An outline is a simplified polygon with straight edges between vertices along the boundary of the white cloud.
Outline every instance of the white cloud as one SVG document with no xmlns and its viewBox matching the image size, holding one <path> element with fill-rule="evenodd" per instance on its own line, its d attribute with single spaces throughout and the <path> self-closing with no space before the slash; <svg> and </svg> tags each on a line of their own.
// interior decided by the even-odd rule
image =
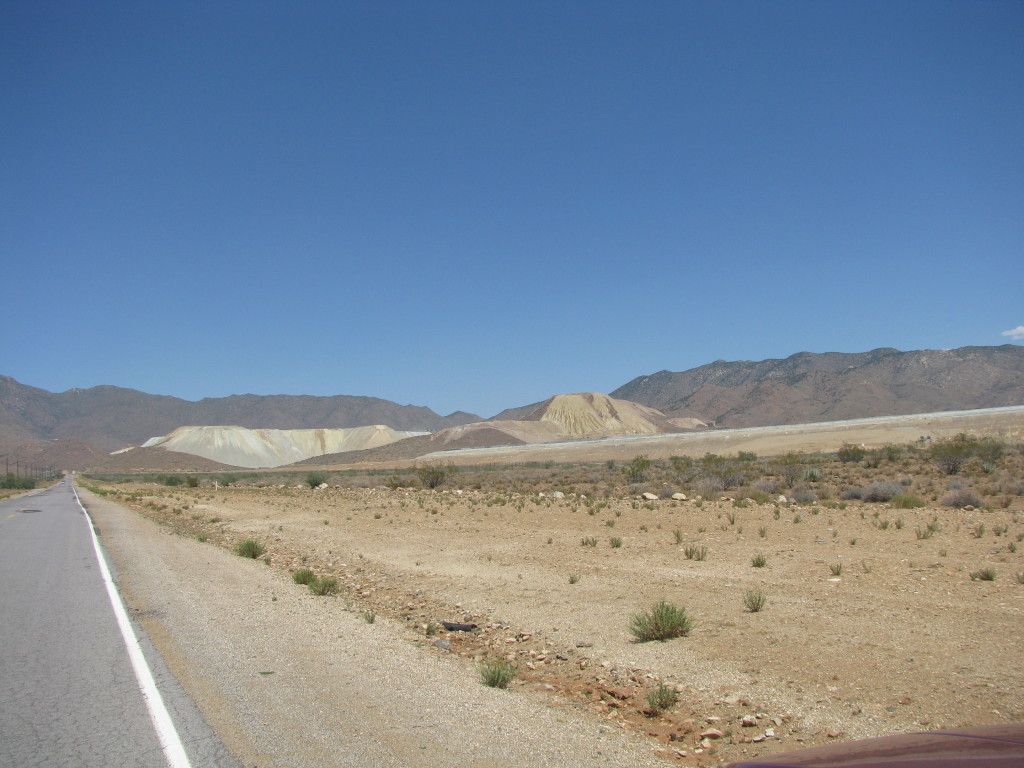
<svg viewBox="0 0 1024 768">
<path fill-rule="evenodd" d="M 1024 340 L 1024 324 L 1010 330 L 1004 331 L 1000 334 L 1013 340 Z"/>
</svg>

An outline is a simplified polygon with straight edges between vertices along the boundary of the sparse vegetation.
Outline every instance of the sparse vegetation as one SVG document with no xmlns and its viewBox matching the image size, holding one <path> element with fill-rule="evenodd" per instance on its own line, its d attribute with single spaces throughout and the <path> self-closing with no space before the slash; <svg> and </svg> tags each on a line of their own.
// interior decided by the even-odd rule
<svg viewBox="0 0 1024 768">
<path fill-rule="evenodd" d="M 994 568 L 987 567 L 974 571 L 970 573 L 970 578 L 973 582 L 975 580 L 984 581 L 994 581 L 996 577 L 996 572 Z"/>
<path fill-rule="evenodd" d="M 635 614 L 632 618 L 629 625 L 629 631 L 639 642 L 658 641 L 664 641 L 674 638 L 687 636 L 692 630 L 692 622 L 685 608 L 680 607 L 662 600 L 656 604 L 648 611 Z"/>
<path fill-rule="evenodd" d="M 305 480 L 306 484 L 312 489 L 327 483 L 327 477 L 326 473 L 318 471 L 312 471 L 307 474 Z"/>
<path fill-rule="evenodd" d="M 308 584 L 308 588 L 313 595 L 323 596 L 329 595 L 337 593 L 338 588 L 338 582 L 335 577 L 321 576 L 313 578 Z"/>
<path fill-rule="evenodd" d="M 293 579 L 295 583 L 302 585 L 309 585 L 315 578 L 315 573 L 310 569 L 304 568 L 295 571 L 293 574 Z"/>
<path fill-rule="evenodd" d="M 694 545 L 687 545 L 684 549 L 684 557 L 688 560 L 704 561 L 708 554 L 708 549 L 706 546 L 693 544 Z"/>
<path fill-rule="evenodd" d="M 767 596 L 765 592 L 759 589 L 747 589 L 744 594 L 744 607 L 749 612 L 760 612 L 767 606 Z"/>
<path fill-rule="evenodd" d="M 757 553 L 752 559 L 751 563 L 753 568 L 764 568 L 767 564 L 767 557 L 762 553 Z"/>
<path fill-rule="evenodd" d="M 652 716 L 660 714 L 674 706 L 678 701 L 678 694 L 674 689 L 667 686 L 662 682 L 659 682 L 646 696 L 649 712 Z"/>
<path fill-rule="evenodd" d="M 258 558 L 265 553 L 265 548 L 261 543 L 254 539 L 246 539 L 239 542 L 235 548 L 235 553 L 242 557 L 254 559 Z"/>
<path fill-rule="evenodd" d="M 502 689 L 506 689 L 515 677 L 516 673 L 516 669 L 503 659 L 486 659 L 480 664 L 479 671 L 482 680 L 484 684 L 490 687 Z"/>
</svg>

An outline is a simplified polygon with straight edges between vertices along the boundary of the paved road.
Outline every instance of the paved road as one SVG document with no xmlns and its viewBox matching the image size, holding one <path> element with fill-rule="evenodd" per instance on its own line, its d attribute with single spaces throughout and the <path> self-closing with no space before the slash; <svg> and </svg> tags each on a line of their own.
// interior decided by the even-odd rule
<svg viewBox="0 0 1024 768">
<path fill-rule="evenodd" d="M 0 503 L 0 766 L 19 768 L 45 766 L 161 768 L 191 766 L 237 766 L 137 627 L 133 627 L 159 694 L 144 696 L 106 590 L 88 522 L 75 496 L 69 479 L 54 487 Z M 156 700 L 165 702 L 171 737 L 157 735 L 160 719 L 151 713 Z"/>
</svg>

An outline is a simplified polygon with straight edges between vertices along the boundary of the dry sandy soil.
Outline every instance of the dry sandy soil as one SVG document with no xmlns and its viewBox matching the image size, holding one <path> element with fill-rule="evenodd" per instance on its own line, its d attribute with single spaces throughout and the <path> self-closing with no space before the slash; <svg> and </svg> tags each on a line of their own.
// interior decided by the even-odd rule
<svg viewBox="0 0 1024 768">
<path fill-rule="evenodd" d="M 261 488 L 169 488 L 152 485 L 90 486 L 118 491 L 138 511 L 192 540 L 227 549 L 249 536 L 263 542 L 271 569 L 283 574 L 306 567 L 339 580 L 338 596 L 313 598 L 298 584 L 285 585 L 323 615 L 381 616 L 380 631 L 459 665 L 470 677 L 483 657 L 507 657 L 519 672 L 506 697 L 556 696 L 557 706 L 586 722 L 642 735 L 653 754 L 684 765 L 708 765 L 815 744 L 915 730 L 1024 720 L 1024 587 L 1017 576 L 1024 566 L 1024 515 L 1018 506 L 1000 510 L 894 509 L 886 504 L 806 505 L 621 499 L 591 500 L 449 490 Z M 691 635 L 665 642 L 635 643 L 628 630 L 630 618 L 663 599 L 686 608 L 695 622 Z M 679 702 L 660 717 L 647 713 L 646 693 L 660 680 L 679 691 Z M 750 589 L 764 590 L 768 604 L 761 613 L 745 610 L 744 595 Z M 440 621 L 476 623 L 472 632 L 434 631 Z M 687 545 L 707 547 L 706 560 L 686 559 Z M 935 519 L 942 529 L 922 540 L 915 532 Z M 973 580 L 970 573 L 995 568 L 995 581 Z M 753 568 L 752 557 L 765 554 L 767 566 Z M 316 703 L 316 682 L 307 690 Z"/>
</svg>

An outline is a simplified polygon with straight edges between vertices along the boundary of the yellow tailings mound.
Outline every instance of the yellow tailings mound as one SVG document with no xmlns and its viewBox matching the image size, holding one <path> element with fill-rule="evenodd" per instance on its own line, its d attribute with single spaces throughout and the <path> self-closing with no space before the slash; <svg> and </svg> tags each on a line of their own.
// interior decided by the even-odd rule
<svg viewBox="0 0 1024 768">
<path fill-rule="evenodd" d="M 672 423 L 659 411 L 633 402 L 615 399 L 599 393 L 579 393 L 554 396 L 534 410 L 524 421 L 491 421 L 469 424 L 444 430 L 432 436 L 430 440 L 446 445 L 459 440 L 464 440 L 474 433 L 487 431 L 490 444 L 502 445 L 502 435 L 509 437 L 510 444 L 520 442 L 530 444 L 604 437 L 657 434 L 680 431 L 680 427 Z"/>
<path fill-rule="evenodd" d="M 662 433 L 669 431 L 666 417 L 659 411 L 633 402 L 614 399 L 601 393 L 579 393 L 554 396 L 538 408 L 527 420 L 533 420 L 539 412 L 539 421 L 556 423 L 567 437 L 600 437 Z"/>
</svg>

